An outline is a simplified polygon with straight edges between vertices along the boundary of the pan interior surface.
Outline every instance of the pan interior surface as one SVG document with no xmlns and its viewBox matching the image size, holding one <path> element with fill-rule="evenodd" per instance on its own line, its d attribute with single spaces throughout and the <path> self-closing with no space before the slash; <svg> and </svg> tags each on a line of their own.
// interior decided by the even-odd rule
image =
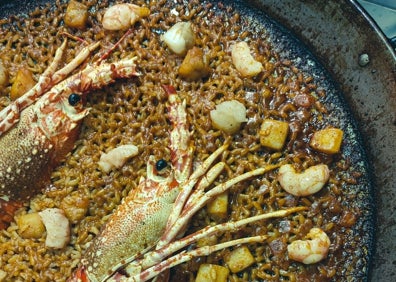
<svg viewBox="0 0 396 282">
<path fill-rule="evenodd" d="M 374 231 L 374 204 L 370 170 L 357 126 L 342 92 L 337 83 L 327 71 L 303 43 L 298 40 L 292 33 L 274 21 L 263 12 L 248 5 L 243 1 L 203 1 L 201 5 L 210 7 L 211 11 L 209 18 L 218 19 L 225 16 L 232 19 L 235 13 L 241 14 L 237 21 L 244 24 L 239 32 L 249 34 L 247 40 L 259 40 L 263 43 L 271 46 L 271 51 L 279 55 L 279 61 L 285 62 L 285 70 L 294 66 L 303 77 L 311 77 L 306 84 L 316 85 L 312 92 L 326 93 L 318 97 L 319 101 L 326 106 L 326 113 L 321 116 L 320 124 L 333 126 L 342 129 L 344 136 L 341 154 L 334 157 L 334 161 L 345 165 L 345 172 L 338 175 L 342 190 L 338 196 L 342 207 L 356 213 L 353 224 L 349 225 L 342 218 L 342 211 L 334 212 L 327 202 L 315 199 L 311 201 L 322 207 L 323 216 L 332 232 L 342 234 L 342 236 L 332 236 L 340 241 L 333 242 L 332 248 L 332 265 L 328 267 L 335 273 L 327 281 L 367 281 L 372 252 Z M 8 17 L 18 9 L 19 16 L 25 16 L 39 5 L 44 5 L 45 1 L 16 1 L 9 3 L 1 2 L 4 8 L 0 12 L 0 17 Z M 97 94 L 87 100 L 95 108 L 95 104 L 112 101 L 111 93 L 103 98 Z M 241 88 L 243 93 L 253 96 L 253 92 L 262 90 L 256 89 L 251 81 L 243 81 Z M 306 274 L 308 279 L 309 274 L 319 272 L 327 267 L 326 261 L 317 266 L 307 266 Z M 185 278 L 186 266 L 172 271 L 176 282 L 179 276 Z M 180 88 L 184 90 L 199 93 L 199 89 L 180 83 Z M 163 5 L 171 11 L 175 1 L 169 1 Z M 231 41 L 230 45 L 224 46 L 224 52 L 230 52 Z M 82 134 L 82 138 L 90 136 L 93 132 Z M 282 260 L 283 264 L 276 269 L 290 265 Z M 199 262 L 195 261 L 191 266 L 194 270 Z M 169 81 L 173 82 L 172 78 L 167 77 L 162 81 Z M 291 262 L 297 270 L 300 266 L 296 263 Z M 347 180 L 351 174 L 356 181 Z M 100 106 L 93 113 L 99 115 Z M 87 129 L 93 121 L 89 120 L 86 125 Z M 257 125 L 252 125 L 251 130 L 257 130 Z M 188 1 L 178 1 L 188 6 Z M 304 142 L 309 142 L 309 137 L 305 136 Z M 266 155 L 265 150 L 260 150 L 259 153 Z M 237 135 L 234 140 L 238 141 L 241 136 Z M 195 220 L 201 221 L 200 214 Z M 167 155 L 165 151 L 157 154 Z M 271 275 L 273 270 L 269 270 L 267 274 Z M 235 276 L 242 281 L 244 277 Z M 144 73 L 145 66 L 140 66 Z M 285 224 L 279 221 L 274 224 Z M 328 160 L 326 156 L 319 157 Z M 51 9 L 57 7 L 53 5 Z M 181 10 L 181 14 L 186 12 Z"/>
<path fill-rule="evenodd" d="M 395 254 L 389 250 L 394 248 L 394 239 L 396 232 L 394 221 L 395 202 L 394 196 L 396 177 L 394 173 L 396 169 L 396 145 L 394 141 L 396 137 L 395 115 L 396 101 L 396 55 L 394 47 L 373 20 L 356 1 L 288 1 L 254 0 L 249 2 L 257 9 L 264 11 L 274 19 L 293 32 L 302 42 L 306 43 L 315 55 L 329 71 L 341 90 L 358 125 L 367 154 L 374 183 L 377 225 L 376 224 L 375 246 L 373 254 L 370 281 L 394 281 L 396 276 L 394 269 L 396 258 Z M 362 66 L 359 61 L 362 55 L 370 57 L 370 63 Z"/>
<path fill-rule="evenodd" d="M 286 59 L 292 60 L 294 64 L 307 73 L 311 74 L 317 83 L 326 90 L 326 104 L 329 108 L 331 113 L 328 118 L 343 129 L 347 136 L 343 154 L 345 154 L 362 174 L 362 178 L 359 179 L 359 184 L 350 187 L 348 192 L 357 196 L 357 200 L 349 204 L 356 205 L 362 213 L 357 224 L 350 230 L 353 243 L 349 241 L 345 246 L 351 246 L 352 247 L 343 249 L 341 257 L 346 258 L 351 258 L 353 262 L 344 261 L 344 265 L 356 265 L 356 267 L 345 269 L 335 281 L 347 281 L 348 279 L 367 280 L 373 254 L 375 230 L 375 212 L 372 168 L 368 162 L 366 150 L 362 141 L 361 134 L 344 94 L 333 77 L 315 56 L 311 53 L 309 49 L 304 43 L 297 39 L 293 33 L 274 20 L 263 11 L 255 6 L 250 6 L 244 1 L 228 1 L 229 4 L 235 6 L 236 10 L 246 17 L 246 29 L 252 29 L 263 30 L 267 33 L 280 55 Z"/>
</svg>

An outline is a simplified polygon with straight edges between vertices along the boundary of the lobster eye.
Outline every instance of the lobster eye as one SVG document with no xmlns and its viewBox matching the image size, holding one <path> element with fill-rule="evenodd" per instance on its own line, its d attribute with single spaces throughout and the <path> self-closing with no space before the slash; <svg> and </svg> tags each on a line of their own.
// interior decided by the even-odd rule
<svg viewBox="0 0 396 282">
<path fill-rule="evenodd" d="M 81 99 L 80 95 L 76 94 L 77 93 L 73 93 L 69 95 L 68 100 L 68 101 L 71 106 L 75 106 Z"/>
<path fill-rule="evenodd" d="M 156 170 L 159 171 L 167 167 L 167 162 L 163 159 L 162 159 L 156 162 Z"/>
</svg>

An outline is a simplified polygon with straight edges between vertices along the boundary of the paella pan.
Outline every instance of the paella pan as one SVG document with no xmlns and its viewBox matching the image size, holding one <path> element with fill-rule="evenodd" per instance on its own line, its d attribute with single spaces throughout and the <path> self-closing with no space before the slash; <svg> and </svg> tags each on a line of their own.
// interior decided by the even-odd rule
<svg viewBox="0 0 396 282">
<path fill-rule="evenodd" d="M 53 170 L 43 190 L 30 193 L 3 233 L 3 249 L 4 279 L 14 279 L 43 281 L 64 280 L 83 264 L 83 269 L 90 271 L 90 265 L 84 265 L 84 260 L 103 235 L 114 211 L 130 191 L 139 190 L 142 177 L 158 183 L 177 173 L 187 173 L 187 180 L 176 178 L 181 189 L 218 149 L 227 144 L 217 156 L 225 168 L 207 189 L 214 189 L 247 173 L 246 178 L 226 189 L 226 213 L 212 213 L 210 204 L 197 211 L 179 234 L 194 234 L 206 226 L 217 226 L 222 223 L 235 222 L 261 214 L 271 214 L 280 210 L 290 211 L 284 215 L 216 233 L 210 240 L 199 240 L 189 245 L 188 250 L 195 250 L 204 245 L 217 245 L 245 238 L 260 237 L 260 242 L 246 241 L 248 246 L 237 245 L 197 258 L 171 269 L 170 276 L 174 281 L 195 279 L 202 265 L 215 265 L 228 269 L 229 280 L 362 280 L 366 280 L 373 236 L 373 210 L 369 171 L 357 129 L 342 93 L 329 74 L 306 48 L 287 31 L 274 22 L 263 13 L 242 8 L 239 3 L 171 2 L 136 2 L 132 10 L 138 17 L 137 21 L 119 29 L 105 28 L 106 10 L 115 3 L 105 1 L 86 1 L 82 3 L 89 15 L 81 27 L 66 21 L 70 1 L 60 1 L 52 4 L 32 5 L 33 12 L 4 20 L 2 32 L 9 32 L 4 38 L 3 60 L 10 80 L 4 87 L 4 107 L 14 102 L 10 94 L 19 69 L 24 67 L 33 73 L 33 81 L 47 68 L 66 37 L 68 46 L 62 56 L 63 64 L 71 61 L 86 47 L 100 41 L 99 51 L 93 53 L 81 67 L 105 70 L 105 65 L 117 80 L 95 87 L 74 90 L 84 92 L 83 101 L 74 101 L 75 94 L 62 89 L 61 94 L 67 94 L 69 106 L 79 104 L 90 109 L 83 121 L 73 148 Z M 52 208 L 60 208 L 69 220 L 69 240 L 59 249 L 46 245 L 49 229 L 32 238 L 20 231 L 24 228 L 21 218 Z M 316 228 L 326 235 L 330 243 L 318 261 L 307 263 L 293 259 L 293 250 L 289 248 L 293 241 L 308 242 L 310 231 Z M 102 156 L 117 147 L 132 144 L 138 147 L 138 156 L 128 158 L 122 165 L 106 170 L 100 165 Z M 216 110 L 228 118 L 230 112 L 221 112 L 219 105 L 230 101 L 242 106 L 244 116 L 231 130 L 216 119 Z M 311 172 L 319 172 L 326 165 L 329 175 L 319 179 L 321 190 L 306 194 L 289 190 L 288 186 L 307 188 L 298 181 Z M 178 22 L 186 23 L 184 33 L 195 42 L 179 53 L 165 38 Z M 279 148 L 268 142 L 268 123 L 277 121 L 277 129 L 286 124 L 285 139 Z M 248 266 L 236 270 L 231 267 L 233 254 L 244 248 L 254 259 Z M 316 141 L 321 133 L 328 139 L 329 132 L 342 134 L 340 148 L 322 149 L 323 141 Z M 133 60 L 133 74 L 114 75 L 116 63 Z M 124 265 L 125 257 L 120 257 L 116 264 L 121 265 L 105 275 L 130 275 Z M 243 56 L 241 60 L 259 66 L 259 71 L 252 73 L 238 65 L 238 56 Z M 179 161 L 185 153 L 192 170 L 185 168 L 185 162 Z M 257 168 L 267 166 L 271 169 L 257 172 Z M 284 177 L 284 170 L 293 177 Z M 55 85 L 48 93 L 57 90 Z M 184 145 L 191 149 L 182 150 Z"/>
</svg>

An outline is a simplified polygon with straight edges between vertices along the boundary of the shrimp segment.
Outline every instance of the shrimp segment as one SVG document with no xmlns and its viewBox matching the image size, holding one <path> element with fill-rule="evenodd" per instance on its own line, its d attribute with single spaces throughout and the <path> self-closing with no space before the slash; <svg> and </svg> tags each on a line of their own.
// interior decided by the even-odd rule
<svg viewBox="0 0 396 282">
<path fill-rule="evenodd" d="M 322 229 L 318 228 L 312 228 L 306 236 L 306 240 L 298 240 L 294 241 L 287 247 L 289 258 L 296 261 L 301 262 L 305 264 L 313 264 L 318 262 L 322 260 L 327 256 L 330 244 L 330 240 L 328 236 Z"/>
<path fill-rule="evenodd" d="M 301 173 L 297 173 L 292 165 L 288 164 L 280 166 L 278 174 L 278 180 L 283 189 L 289 193 L 296 196 L 305 196 L 313 194 L 319 191 L 325 185 L 329 178 L 329 170 L 327 165 L 321 164 L 310 167 Z"/>
<path fill-rule="evenodd" d="M 135 22 L 142 18 L 147 16 L 150 14 L 150 10 L 146 7 L 141 7 L 133 4 L 125 3 L 121 3 L 110 7 L 106 11 L 104 15 L 102 20 L 102 24 L 105 29 L 114 31 L 117 30 L 125 30 L 132 26 Z"/>
</svg>

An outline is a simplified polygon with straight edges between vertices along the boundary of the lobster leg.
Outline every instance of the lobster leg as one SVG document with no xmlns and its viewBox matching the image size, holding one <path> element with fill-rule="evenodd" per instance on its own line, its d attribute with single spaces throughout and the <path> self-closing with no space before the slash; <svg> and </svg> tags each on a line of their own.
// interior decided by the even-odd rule
<svg viewBox="0 0 396 282">
<path fill-rule="evenodd" d="M 219 148 L 206 159 L 202 164 L 191 176 L 186 183 L 182 183 L 181 185 L 183 188 L 177 198 L 174 205 L 172 213 L 169 218 L 167 224 L 164 234 L 161 238 L 157 245 L 158 247 L 162 247 L 174 239 L 178 234 L 184 225 L 185 224 L 180 224 L 180 220 L 179 218 L 183 211 L 186 202 L 191 195 L 196 183 L 200 180 L 209 169 L 209 168 L 217 158 L 221 154 L 227 149 L 227 144 Z M 178 225 L 177 230 L 173 229 Z M 215 179 L 213 179 L 210 177 L 212 181 Z"/>
<path fill-rule="evenodd" d="M 14 101 L 0 112 L 0 136 L 9 130 L 19 121 L 21 111 L 37 101 L 42 95 L 52 87 L 64 79 L 86 59 L 91 52 L 99 46 L 99 42 L 90 45 L 82 49 L 74 59 L 63 68 L 55 72 L 55 71 L 59 64 L 67 44 L 67 39 L 62 44 L 60 48 L 56 51 L 55 56 L 53 61 L 40 77 L 36 85 L 22 96 Z"/>
<path fill-rule="evenodd" d="M 195 213 L 202 208 L 212 199 L 226 191 L 231 187 L 237 183 L 252 177 L 261 175 L 276 168 L 280 165 L 268 165 L 267 167 L 261 168 L 245 173 L 234 178 L 224 183 L 222 183 L 205 193 L 202 188 L 200 189 L 196 189 L 191 193 L 190 197 L 185 205 L 184 205 L 182 213 L 178 216 L 177 220 L 173 224 L 173 225 L 166 229 L 163 236 L 158 244 L 162 246 L 172 241 L 177 236 L 190 220 Z M 207 186 L 211 183 L 206 183 L 205 186 Z"/>
<path fill-rule="evenodd" d="M 237 183 L 251 177 L 261 175 L 280 166 L 278 165 L 270 165 L 264 168 L 257 169 L 238 176 L 224 183 L 217 186 L 208 192 L 204 193 L 204 189 L 210 185 L 223 169 L 224 165 L 220 162 L 211 170 L 208 169 L 213 163 L 227 148 L 229 144 L 225 144 L 219 148 L 212 154 L 193 172 L 189 178 L 184 177 L 179 179 L 180 186 L 183 187 L 175 202 L 171 215 L 169 217 L 165 231 L 157 245 L 157 249 L 162 247 L 172 241 L 178 236 L 194 214 L 200 209 L 209 201 L 218 195 L 222 193 Z M 190 135 L 187 124 L 185 105 L 181 103 L 180 99 L 175 90 L 172 86 L 162 86 L 169 96 L 169 100 L 171 105 L 170 110 L 170 117 L 177 130 L 173 130 L 171 134 L 171 148 L 174 152 L 182 150 L 187 151 L 188 142 Z M 187 165 L 183 163 L 180 167 L 186 169 Z M 178 153 L 178 157 L 183 161 L 182 154 Z M 187 159 L 192 159 L 191 155 L 187 155 Z M 181 170 L 177 166 L 176 171 Z"/>
<path fill-rule="evenodd" d="M 96 42 L 89 45 L 85 47 L 80 51 L 76 57 L 71 60 L 68 64 L 61 69 L 54 73 L 53 77 L 52 75 L 52 80 L 56 82 L 52 85 L 56 84 L 61 81 L 65 78 L 74 70 L 85 61 L 85 60 L 90 54 L 93 51 L 100 46 L 100 42 Z"/>
<path fill-rule="evenodd" d="M 268 238 L 268 236 L 263 235 L 261 236 L 257 236 L 245 238 L 238 239 L 215 245 L 211 246 L 206 246 L 195 249 L 191 251 L 184 251 L 163 261 L 160 263 L 150 268 L 145 270 L 137 277 L 133 277 L 127 281 L 141 282 L 146 281 L 160 274 L 164 271 L 169 269 L 182 263 L 189 261 L 195 257 L 205 256 L 209 255 L 214 252 L 230 247 L 241 244 L 252 243 L 256 243 L 261 242 Z"/>
<path fill-rule="evenodd" d="M 201 239 L 221 232 L 230 231 L 237 231 L 241 227 L 250 223 L 266 219 L 284 217 L 293 213 L 305 210 L 307 210 L 307 207 L 295 207 L 284 210 L 280 210 L 258 215 L 233 222 L 227 222 L 213 226 L 209 226 L 172 243 L 167 246 L 149 253 L 140 261 L 135 262 L 140 264 L 144 270 L 140 274 L 133 277 L 131 281 L 145 281 L 174 266 L 190 260 L 194 257 L 205 256 L 222 249 L 240 244 L 259 242 L 263 242 L 268 236 L 260 236 L 248 237 L 235 240 L 220 244 L 198 248 L 191 251 L 183 252 L 169 258 L 167 257 L 181 249 L 184 248 Z"/>
<path fill-rule="evenodd" d="M 18 98 L 12 103 L 0 112 L 0 135 L 5 132 L 13 126 L 19 119 L 19 115 L 22 110 L 34 102 L 37 96 L 39 96 L 45 92 L 44 87 L 49 84 L 51 74 L 54 73 L 60 61 L 65 49 L 67 43 L 66 39 L 62 44 L 60 48 L 56 51 L 54 59 L 50 65 L 42 75 L 39 80 L 37 84 L 23 96 Z"/>
</svg>

